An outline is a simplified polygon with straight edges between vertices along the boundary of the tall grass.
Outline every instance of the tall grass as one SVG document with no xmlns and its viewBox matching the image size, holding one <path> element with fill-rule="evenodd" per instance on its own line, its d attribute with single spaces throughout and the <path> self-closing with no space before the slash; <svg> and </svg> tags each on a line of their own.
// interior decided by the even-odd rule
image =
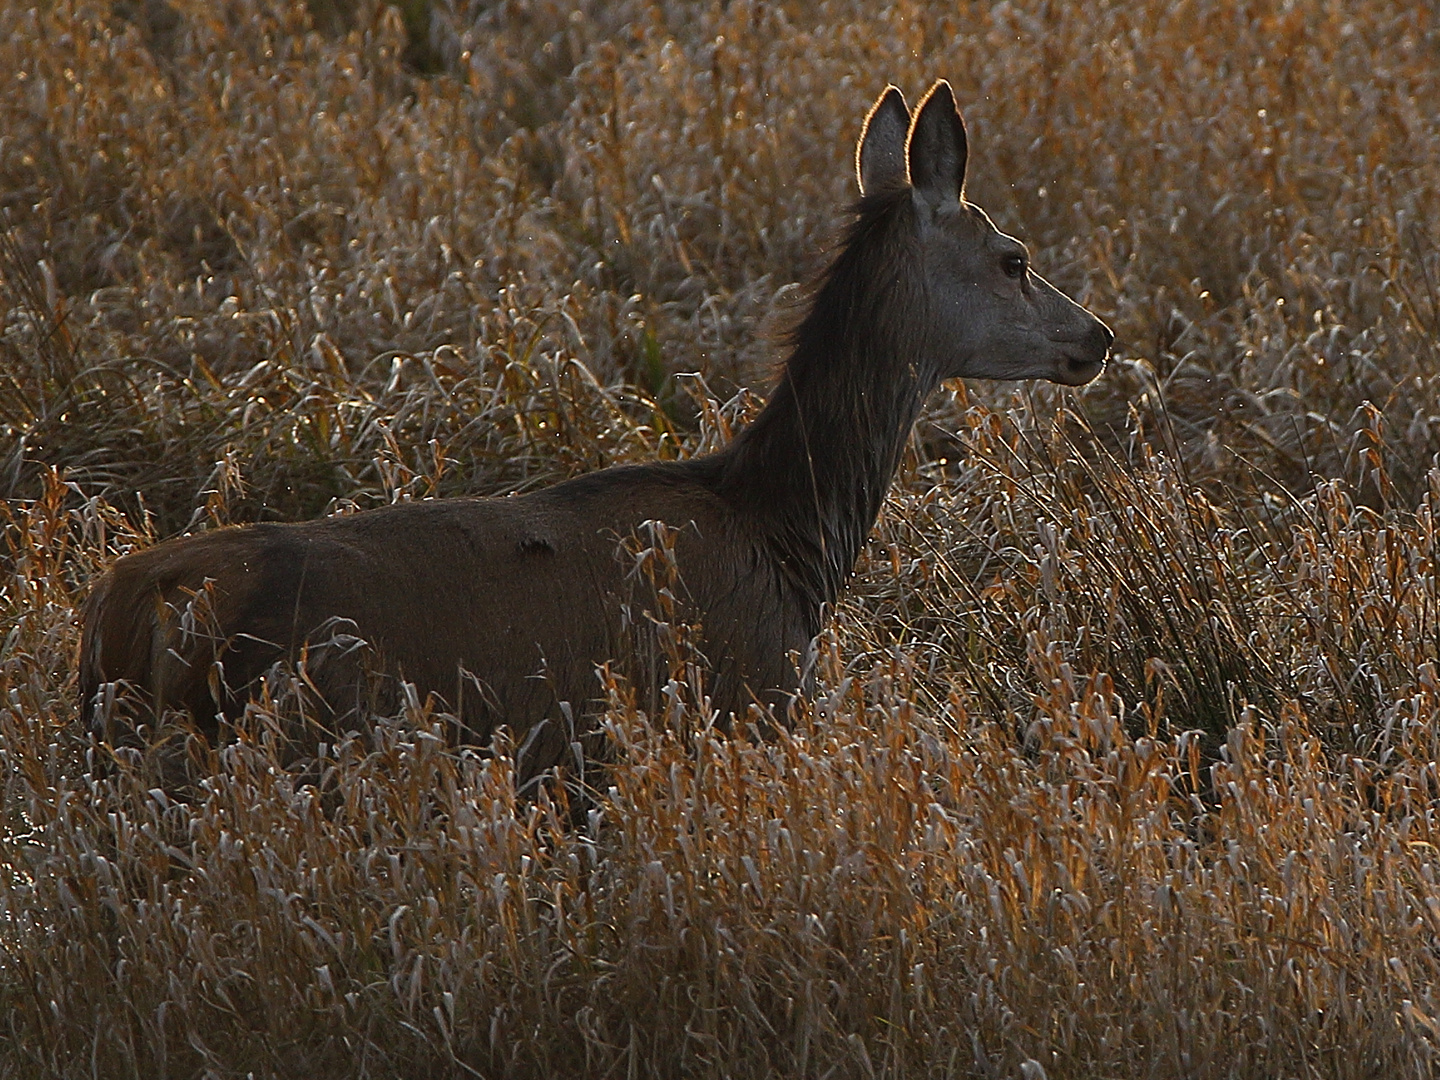
<svg viewBox="0 0 1440 1080">
<path fill-rule="evenodd" d="M 1438 592 L 1440 27 L 1427 7 L 1381 2 L 898 5 L 662 2 L 328 4 L 60 3 L 0 6 L 0 535 L 0 1076 L 1429 1077 L 1440 1067 L 1440 596 Z M 417 700 L 360 735 L 311 731 L 296 752 L 296 696 L 278 683 L 222 748 L 175 730 L 170 746 L 111 749 L 80 729 L 74 684 L 77 612 L 88 582 L 122 553 L 180 531 L 362 508 L 393 500 L 525 489 L 618 461 L 687 455 L 714 445 L 752 413 L 796 293 L 837 236 L 860 116 L 888 80 L 915 94 L 939 75 L 955 83 L 972 134 L 970 195 L 1031 245 L 1037 266 L 1117 328 L 1119 359 L 1086 391 L 956 384 L 929 405 L 854 581 L 821 643 L 820 685 L 792 731 L 720 736 L 683 654 L 663 708 L 648 716 L 614 683 L 587 800 L 559 785 L 518 796 L 508 748 L 453 748 L 448 718 Z M 192 782 L 170 782 L 178 751 Z"/>
</svg>

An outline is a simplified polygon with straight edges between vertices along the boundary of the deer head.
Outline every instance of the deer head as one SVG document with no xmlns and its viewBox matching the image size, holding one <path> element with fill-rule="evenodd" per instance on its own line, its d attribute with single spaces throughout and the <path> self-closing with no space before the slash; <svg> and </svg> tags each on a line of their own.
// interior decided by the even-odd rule
<svg viewBox="0 0 1440 1080">
<path fill-rule="evenodd" d="M 926 95 L 912 118 L 899 90 L 890 86 L 868 114 L 857 152 L 857 173 L 863 196 L 906 189 L 913 204 L 914 242 L 919 248 L 918 296 L 905 298 L 917 307 L 924 325 L 918 362 L 936 380 L 960 377 L 1003 379 L 1043 378 L 1066 385 L 1086 384 L 1102 371 L 1114 335 L 1103 322 L 1048 283 L 1032 268 L 1028 251 L 1020 241 L 999 231 L 983 210 L 963 198 L 968 148 L 965 126 L 948 83 L 939 80 Z"/>
</svg>

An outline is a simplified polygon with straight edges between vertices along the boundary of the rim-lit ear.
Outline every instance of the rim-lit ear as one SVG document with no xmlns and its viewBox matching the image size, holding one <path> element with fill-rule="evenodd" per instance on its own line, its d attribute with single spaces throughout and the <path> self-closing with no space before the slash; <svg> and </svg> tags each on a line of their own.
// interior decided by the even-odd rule
<svg viewBox="0 0 1440 1080">
<path fill-rule="evenodd" d="M 910 115 L 900 90 L 891 84 L 868 112 L 856 150 L 857 178 L 862 195 L 870 195 L 885 187 L 900 187 L 908 182 L 906 163 L 906 145 L 910 122 Z"/>
<path fill-rule="evenodd" d="M 965 126 L 949 84 L 941 79 L 932 87 L 918 107 L 909 134 L 906 153 L 910 181 L 920 199 L 933 208 L 959 200 L 963 193 L 968 147 Z"/>
</svg>

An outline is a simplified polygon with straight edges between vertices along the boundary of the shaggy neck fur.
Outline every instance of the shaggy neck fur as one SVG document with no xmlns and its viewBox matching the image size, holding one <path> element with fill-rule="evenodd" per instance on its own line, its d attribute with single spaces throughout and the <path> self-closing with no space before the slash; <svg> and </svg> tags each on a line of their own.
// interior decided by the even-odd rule
<svg viewBox="0 0 1440 1080">
<path fill-rule="evenodd" d="M 919 328 L 927 323 L 923 288 L 915 280 L 915 207 L 907 187 L 862 198 L 842 250 L 819 284 L 810 310 L 791 337 L 792 348 L 776 388 L 760 416 L 722 453 L 721 492 L 757 518 L 782 571 L 815 607 L 834 601 L 877 517 L 913 423 L 937 378 L 924 369 Z"/>
</svg>

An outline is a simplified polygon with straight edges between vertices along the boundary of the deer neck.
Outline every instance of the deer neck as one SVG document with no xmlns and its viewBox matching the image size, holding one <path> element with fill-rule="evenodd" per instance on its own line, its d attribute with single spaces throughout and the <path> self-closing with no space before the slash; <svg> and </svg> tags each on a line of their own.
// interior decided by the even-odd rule
<svg viewBox="0 0 1440 1080">
<path fill-rule="evenodd" d="M 722 487 L 753 516 L 786 577 L 817 607 L 834 601 L 879 513 L 912 426 L 936 380 L 923 374 L 917 342 L 902 330 L 902 318 L 914 319 L 917 313 L 890 304 L 887 297 L 830 295 L 833 278 L 818 296 L 814 309 L 796 334 L 794 350 L 765 409 L 727 448 Z"/>
</svg>

